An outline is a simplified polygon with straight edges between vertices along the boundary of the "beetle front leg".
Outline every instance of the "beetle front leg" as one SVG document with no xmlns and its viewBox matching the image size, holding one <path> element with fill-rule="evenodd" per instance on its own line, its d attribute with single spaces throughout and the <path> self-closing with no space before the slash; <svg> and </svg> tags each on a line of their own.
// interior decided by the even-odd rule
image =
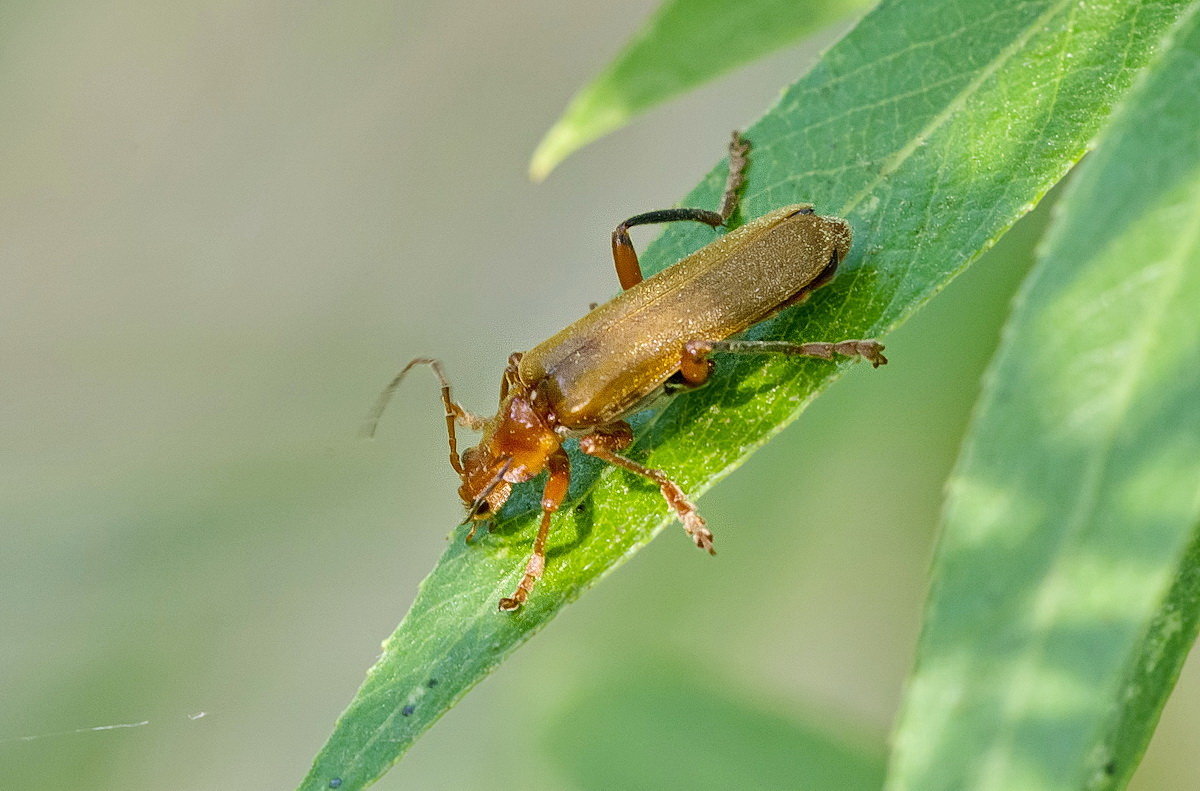
<svg viewBox="0 0 1200 791">
<path fill-rule="evenodd" d="M 837 342 L 814 342 L 797 344 L 783 341 L 750 341 L 746 340 L 720 341 L 689 341 L 684 346 L 680 368 L 681 373 L 690 384 L 701 384 L 707 377 L 711 364 L 707 357 L 713 353 L 773 353 L 812 357 L 833 360 L 835 354 L 851 357 L 859 357 L 868 361 L 876 368 L 887 363 L 887 359 L 882 353 L 885 347 L 875 339 L 861 340 L 845 340 Z"/>
<path fill-rule="evenodd" d="M 369 438 L 374 436 L 378 423 L 390 400 L 410 369 L 418 365 L 429 365 L 440 383 L 441 397 L 445 410 L 445 419 L 448 438 L 451 465 L 460 476 L 464 473 L 457 447 L 456 425 L 462 425 L 473 430 L 481 430 L 488 421 L 473 414 L 452 400 L 450 385 L 439 360 L 431 358 L 416 358 L 408 363 L 382 391 L 364 426 L 364 434 Z"/>
<path fill-rule="evenodd" d="M 498 607 L 502 611 L 512 611 L 518 609 L 527 599 L 537 582 L 542 577 L 545 566 L 545 548 L 552 516 L 559 508 L 566 496 L 569 487 L 570 469 L 569 459 L 564 451 L 560 448 L 550 455 L 547 462 L 549 476 L 545 486 L 541 502 L 542 516 L 538 531 L 534 541 L 532 554 L 527 562 L 526 570 L 512 597 L 500 599 Z"/>
<path fill-rule="evenodd" d="M 637 254 L 628 233 L 629 228 L 640 225 L 684 221 L 702 222 L 715 228 L 727 224 L 737 207 L 739 190 L 743 183 L 749 143 L 734 131 L 729 148 L 729 169 L 725 191 L 718 211 L 692 208 L 666 209 L 639 214 L 624 221 L 612 232 L 612 253 L 621 288 L 626 290 L 642 281 L 643 276 Z"/>
<path fill-rule="evenodd" d="M 616 452 L 628 447 L 633 441 L 632 428 L 623 421 L 617 421 L 579 439 L 580 450 L 587 454 L 651 480 L 659 486 L 662 496 L 679 517 L 687 533 L 697 546 L 714 555 L 713 537 L 704 520 L 678 484 L 673 481 L 661 470 L 646 467 Z"/>
</svg>

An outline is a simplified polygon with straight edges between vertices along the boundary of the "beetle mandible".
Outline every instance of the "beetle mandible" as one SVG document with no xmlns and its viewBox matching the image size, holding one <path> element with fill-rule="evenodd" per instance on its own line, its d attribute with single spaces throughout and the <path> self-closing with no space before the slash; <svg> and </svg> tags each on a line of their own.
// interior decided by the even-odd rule
<svg viewBox="0 0 1200 791">
<path fill-rule="evenodd" d="M 369 435 L 405 374 L 416 365 L 429 364 L 440 382 L 452 466 L 461 479 L 459 493 L 472 526 L 465 540 L 470 541 L 479 522 L 495 515 L 510 496 L 512 486 L 548 472 L 541 500 L 541 520 L 524 574 L 512 596 L 499 600 L 499 610 L 516 611 L 527 599 L 545 569 L 545 548 L 552 518 L 567 496 L 571 463 L 562 446 L 567 437 L 578 437 L 580 451 L 655 482 L 696 545 L 714 554 L 712 534 L 683 490 L 666 474 L 620 454 L 633 443 L 633 432 L 624 418 L 650 405 L 660 396 L 701 386 L 713 372 L 712 353 L 775 353 L 832 359 L 835 354 L 866 359 L 875 367 L 887 363 L 878 340 L 794 343 L 779 341 L 729 340 L 732 336 L 803 300 L 830 281 L 851 247 L 851 228 L 844 219 L 817 215 L 810 204 L 787 205 L 739 227 L 645 281 L 627 230 L 634 226 L 687 220 L 724 227 L 735 211 L 750 145 L 735 131 L 729 146 L 729 170 L 725 192 L 718 211 L 682 207 L 639 214 L 622 222 L 612 233 L 612 253 L 623 292 L 528 352 L 511 354 L 502 378 L 498 412 L 491 418 L 476 416 L 454 401 L 440 361 L 420 357 L 409 362 L 384 390 L 367 423 Z M 456 425 L 483 433 L 478 445 L 458 454 Z"/>
</svg>

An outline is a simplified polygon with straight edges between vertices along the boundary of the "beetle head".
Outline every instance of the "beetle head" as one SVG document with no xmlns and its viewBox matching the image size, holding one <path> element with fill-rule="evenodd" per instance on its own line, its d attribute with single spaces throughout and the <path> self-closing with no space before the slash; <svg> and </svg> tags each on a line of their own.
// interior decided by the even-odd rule
<svg viewBox="0 0 1200 791">
<path fill-rule="evenodd" d="M 468 512 L 468 519 L 482 520 L 493 517 L 508 499 L 513 484 L 532 479 L 544 469 L 549 456 L 561 446 L 562 438 L 554 431 L 552 415 L 538 403 L 537 391 L 511 393 L 503 399 L 497 414 L 484 429 L 480 443 L 462 454 L 463 469 L 459 494 Z"/>
</svg>

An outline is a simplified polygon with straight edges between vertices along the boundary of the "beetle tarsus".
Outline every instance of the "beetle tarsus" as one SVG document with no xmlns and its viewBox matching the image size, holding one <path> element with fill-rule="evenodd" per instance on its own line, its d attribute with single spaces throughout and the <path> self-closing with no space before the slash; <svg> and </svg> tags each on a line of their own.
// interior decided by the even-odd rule
<svg viewBox="0 0 1200 791">
<path fill-rule="evenodd" d="M 882 353 L 884 346 L 876 340 L 868 339 L 866 340 L 846 340 L 834 343 L 824 342 L 808 343 L 798 345 L 802 350 L 798 354 L 832 360 L 835 354 L 850 357 L 859 357 L 868 361 L 876 368 L 887 363 L 887 359 Z"/>
<path fill-rule="evenodd" d="M 744 354 L 773 353 L 833 360 L 838 355 L 865 359 L 875 368 L 888 363 L 887 358 L 883 355 L 884 345 L 873 339 L 853 339 L 836 342 L 823 342 L 793 343 L 785 341 L 753 341 L 745 340 L 723 341 L 689 341 L 684 346 L 681 369 L 686 378 L 689 370 L 699 370 L 697 366 L 713 353 L 740 353 Z"/>
<path fill-rule="evenodd" d="M 545 563 L 544 544 L 544 533 L 548 528 L 549 523 L 548 514 L 543 517 L 542 525 L 539 531 L 539 537 L 543 546 L 538 548 L 535 540 L 535 550 L 527 562 L 526 569 L 516 590 L 511 597 L 506 597 L 499 600 L 498 607 L 500 611 L 510 612 L 519 609 L 525 602 L 544 572 Z"/>
<path fill-rule="evenodd" d="M 545 559 L 544 554 L 534 553 L 527 562 L 526 571 L 512 597 L 506 597 L 499 600 L 498 607 L 500 611 L 510 612 L 519 609 L 527 599 L 533 588 L 544 572 Z"/>
<path fill-rule="evenodd" d="M 750 148 L 749 142 L 742 137 L 739 131 L 735 130 L 732 134 L 729 149 L 729 167 L 726 186 L 718 212 L 726 225 L 736 210 L 739 200 L 739 191 L 744 182 L 744 174 L 748 159 L 747 155 Z"/>
<path fill-rule="evenodd" d="M 871 363 L 873 368 L 877 368 L 881 365 L 887 364 L 888 360 L 882 353 L 885 346 L 873 339 L 854 341 L 854 354 L 861 357 Z"/>
<path fill-rule="evenodd" d="M 713 534 L 707 527 L 705 521 L 695 509 L 687 498 L 680 493 L 681 498 L 685 508 L 691 509 L 680 512 L 680 517 L 686 532 L 692 539 L 696 546 L 706 551 L 711 555 L 716 554 L 713 544 Z"/>
<path fill-rule="evenodd" d="M 680 487 L 660 470 L 648 470 L 648 472 L 658 474 L 649 476 L 660 484 L 660 490 L 668 503 L 676 512 L 684 527 L 685 531 L 697 546 L 712 555 L 716 554 L 713 544 L 713 534 L 707 527 L 705 521 Z"/>
</svg>

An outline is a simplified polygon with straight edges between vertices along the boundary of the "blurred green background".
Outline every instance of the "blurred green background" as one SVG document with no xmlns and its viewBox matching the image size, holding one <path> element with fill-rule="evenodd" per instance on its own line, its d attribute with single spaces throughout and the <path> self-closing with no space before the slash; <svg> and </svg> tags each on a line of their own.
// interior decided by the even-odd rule
<svg viewBox="0 0 1200 791">
<path fill-rule="evenodd" d="M 655 5 L 649 0 L 595 4 L 534 1 L 164 4 L 125 2 L 9 3 L 0 9 L 0 354 L 4 379 L 0 421 L 0 777 L 9 789 L 287 789 L 299 781 L 460 517 L 432 377 L 408 381 L 375 443 L 356 439 L 360 419 L 396 368 L 415 355 L 442 356 L 464 404 L 486 411 L 508 353 L 534 344 L 617 290 L 606 246 L 611 226 L 632 213 L 672 205 L 720 155 L 729 130 L 753 120 L 834 35 L 768 59 L 677 102 L 569 160 L 539 187 L 525 180 L 528 154 L 576 89 L 597 72 Z M 880 755 L 916 639 L 941 490 L 1007 306 L 1046 218 L 1040 209 L 887 343 L 893 364 L 875 373 L 861 365 L 702 503 L 722 550 L 710 560 L 672 530 L 585 597 L 449 713 L 377 787 L 381 789 L 678 788 L 782 787 L 812 729 L 838 734 L 850 748 Z M 1200 668 L 1191 663 L 1134 786 L 1144 790 L 1200 788 Z M 80 728 L 146 721 L 137 728 L 74 732 Z"/>
</svg>

